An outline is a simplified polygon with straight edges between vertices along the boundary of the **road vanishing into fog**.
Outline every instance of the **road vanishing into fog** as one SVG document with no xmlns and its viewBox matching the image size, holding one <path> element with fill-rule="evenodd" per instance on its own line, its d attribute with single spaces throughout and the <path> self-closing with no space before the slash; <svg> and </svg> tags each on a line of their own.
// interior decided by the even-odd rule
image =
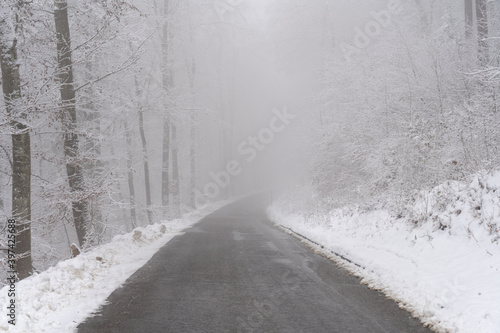
<svg viewBox="0 0 500 333">
<path fill-rule="evenodd" d="M 331 261 L 315 253 L 294 237 L 284 233 L 267 221 L 262 212 L 263 203 L 254 197 L 228 206 L 206 217 L 193 227 L 170 241 L 144 266 L 129 278 L 123 287 L 112 293 L 100 312 L 79 326 L 78 333 L 181 332 L 251 332 L 360 333 L 381 332 L 407 333 L 431 332 L 381 293 L 371 290 L 344 270 L 335 266 Z"/>
</svg>

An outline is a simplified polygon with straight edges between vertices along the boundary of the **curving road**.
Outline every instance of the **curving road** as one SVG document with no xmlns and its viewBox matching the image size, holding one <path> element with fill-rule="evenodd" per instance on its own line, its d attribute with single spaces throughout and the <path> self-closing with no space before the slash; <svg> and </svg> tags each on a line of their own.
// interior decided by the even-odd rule
<svg viewBox="0 0 500 333">
<path fill-rule="evenodd" d="M 168 243 L 143 267 L 128 279 L 124 286 L 110 295 L 108 302 L 97 315 L 78 326 L 79 333 L 135 332 L 249 332 L 360 333 L 381 332 L 407 333 L 430 332 L 416 320 L 383 295 L 360 284 L 359 280 L 323 257 L 316 254 L 295 238 L 282 232 L 265 219 L 263 215 L 250 207 L 259 207 L 258 203 L 246 200 L 230 205 L 206 217 L 184 234 L 176 237 Z"/>
</svg>

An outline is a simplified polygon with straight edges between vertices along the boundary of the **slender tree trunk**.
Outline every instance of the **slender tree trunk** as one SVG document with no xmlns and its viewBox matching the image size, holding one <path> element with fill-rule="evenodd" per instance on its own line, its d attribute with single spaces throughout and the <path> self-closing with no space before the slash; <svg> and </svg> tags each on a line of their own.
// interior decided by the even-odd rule
<svg viewBox="0 0 500 333">
<path fill-rule="evenodd" d="M 127 231 L 131 231 L 133 229 L 131 223 L 129 227 L 129 225 L 124 222 L 126 221 L 130 218 L 125 211 L 126 210 L 120 210 L 120 219 L 123 221 Z M 116 194 L 118 198 L 117 198 L 119 203 L 124 203 L 125 201 L 122 189 L 121 188 L 120 184 L 115 184 Z M 104 220 L 101 220 L 104 222 L 99 224 L 102 228 L 102 232 L 100 229 L 100 233 L 103 237 L 104 235 L 106 230 Z M 111 142 L 109 146 L 111 156 L 116 156 L 114 146 Z M 98 196 L 103 198 L 100 200 L 105 200 L 106 198 L 105 198 L 101 196 Z M 127 164 L 128 166 L 128 162 L 127 160 Z"/>
<path fill-rule="evenodd" d="M 191 110 L 190 115 L 190 151 L 189 155 L 190 165 L 190 192 L 189 203 L 191 207 L 196 208 L 196 195 L 195 191 L 196 185 L 196 120 L 196 114 L 195 110 Z M 189 19 L 189 34 L 191 49 L 191 63 L 188 62 L 186 57 L 186 63 L 188 78 L 190 92 L 192 104 L 195 105 L 195 92 L 196 62 L 194 52 L 195 43 L 194 42 L 194 37 L 191 19 Z M 187 1 L 189 10 L 190 5 L 189 1 Z"/>
<path fill-rule="evenodd" d="M 192 110 L 190 116 L 190 203 L 191 207 L 196 208 L 195 192 L 196 182 L 196 157 L 195 153 L 196 141 L 196 115 L 194 110 Z M 189 70 L 189 82 L 191 98 L 194 99 L 194 81 L 196 73 L 196 64 L 193 56 L 191 67 Z"/>
<path fill-rule="evenodd" d="M 151 190 L 149 169 L 148 156 L 147 142 L 145 134 L 144 125 L 143 112 L 142 107 L 139 103 L 139 113 L 138 111 L 139 119 L 139 128 L 142 146 L 143 154 L 143 160 L 145 183 L 145 187 L 146 201 L 148 221 L 150 225 L 153 223 L 152 214 Z M 139 85 L 136 79 L 135 85 L 136 83 L 136 91 L 138 102 L 140 99 L 140 94 Z"/>
<path fill-rule="evenodd" d="M 169 173 L 169 169 L 170 137 L 170 125 L 169 121 L 165 118 L 163 125 L 163 131 L 162 154 L 162 204 L 164 212 L 169 211 L 169 203 L 170 199 L 169 195 L 170 189 Z"/>
<path fill-rule="evenodd" d="M 171 119 L 170 124 L 170 130 L 171 138 L 170 136 L 171 146 L 172 169 L 171 190 L 171 203 L 170 208 L 172 213 L 172 217 L 177 218 L 180 216 L 180 188 L 178 162 L 178 152 L 177 131 L 177 127 L 174 119 Z M 172 91 L 174 84 L 174 74 L 170 69 L 169 82 L 169 91 Z M 169 117 L 172 112 L 169 112 Z M 172 105 L 172 102 L 169 104 Z"/>
<path fill-rule="evenodd" d="M 229 131 L 230 121 L 229 116 L 226 111 L 226 109 L 223 85 L 224 87 L 223 72 L 223 45 L 221 40 L 219 48 L 219 55 L 217 60 L 216 71 L 217 80 L 218 86 L 218 105 L 220 121 L 220 134 L 219 138 L 220 150 L 220 159 L 219 161 L 221 170 L 224 170 L 229 159 Z M 220 197 L 227 197 L 229 191 L 227 187 L 231 185 L 228 184 L 224 187 L 221 186 L 220 191 Z"/>
<path fill-rule="evenodd" d="M 101 143 L 99 138 L 101 133 L 101 126 L 99 114 L 96 105 L 96 94 L 93 84 L 89 84 L 84 89 L 80 97 L 83 102 L 79 113 L 83 115 L 83 122 L 87 124 L 93 135 L 87 137 L 83 139 L 84 154 L 88 154 L 84 166 L 86 185 L 92 194 L 89 198 L 89 223 L 88 228 L 89 238 L 87 241 L 92 245 L 98 245 L 102 243 L 105 231 L 102 211 L 102 207 L 105 197 L 101 193 L 100 189 L 102 185 L 102 177 L 105 165 L 102 160 L 101 153 Z M 85 78 L 87 82 L 91 82 L 97 78 L 93 75 L 99 71 L 94 67 L 98 66 L 99 62 L 94 55 L 90 55 L 85 63 Z M 91 10 L 90 3 L 82 3 L 84 10 Z M 91 33 L 86 37 L 91 39 Z"/>
<path fill-rule="evenodd" d="M 190 121 L 190 203 L 191 207 L 196 208 L 195 187 L 196 189 L 196 127 L 195 129 L 196 123 L 195 112 L 191 110 Z"/>
<path fill-rule="evenodd" d="M 125 132 L 127 147 L 127 166 L 128 182 L 129 194 L 130 214 L 132 229 L 135 229 L 137 226 L 136 217 L 135 198 L 134 175 L 132 168 L 132 136 L 129 128 L 127 123 L 125 123 Z"/>
<path fill-rule="evenodd" d="M 87 163 L 83 163 L 86 174 L 92 185 L 92 193 L 95 193 L 89 201 L 89 232 L 93 237 L 87 241 L 95 245 L 101 244 L 104 236 L 104 226 L 101 205 L 104 199 L 102 195 L 98 194 L 98 189 L 95 185 L 100 182 L 104 169 L 104 165 L 101 156 L 101 144 L 99 139 L 91 139 L 85 140 L 85 151 L 91 155 Z M 92 85 L 88 85 L 84 97 L 86 101 L 83 105 L 85 121 L 89 123 L 95 138 L 98 138 L 101 132 L 100 120 L 93 101 L 95 94 Z M 90 58 L 87 63 L 87 80 L 92 82 L 91 74 L 93 70 Z"/>
<path fill-rule="evenodd" d="M 474 17 L 473 13 L 474 5 L 474 0 L 464 0 L 465 13 L 465 35 L 467 39 L 468 39 L 472 38 L 473 32 L 473 25 Z"/>
<path fill-rule="evenodd" d="M 162 81 L 164 94 L 163 95 L 163 101 L 165 116 L 163 127 L 162 165 L 162 204 L 165 215 L 169 209 L 169 194 L 170 190 L 169 177 L 169 173 L 170 133 L 170 125 L 169 120 L 170 114 L 170 74 L 168 62 L 169 60 L 169 42 L 168 38 L 169 34 L 168 24 L 169 4 L 169 0 L 164 0 L 163 17 L 165 21 L 162 28 L 163 29 L 161 45 L 162 47 Z"/>
<path fill-rule="evenodd" d="M 31 185 L 31 164 L 30 137 L 27 129 L 24 125 L 16 124 L 14 130 L 20 134 L 12 134 L 13 159 L 12 196 L 12 215 L 17 224 L 16 252 L 19 257 L 16 264 L 16 269 L 18 273 L 18 278 L 21 280 L 31 275 L 32 271 L 31 244 Z"/>
<path fill-rule="evenodd" d="M 177 128 L 174 122 L 171 125 L 172 156 L 172 211 L 174 219 L 180 217 L 180 193 L 178 165 L 178 151 L 177 132 Z"/>
<path fill-rule="evenodd" d="M 237 55 L 234 55 L 233 64 L 233 69 L 231 75 L 231 97 L 229 113 L 229 127 L 227 132 L 226 153 L 226 163 L 232 159 L 232 152 L 234 139 L 235 117 L 235 111 L 237 107 L 235 99 L 236 99 L 236 77 L 237 59 Z M 235 179 L 231 178 L 228 188 L 228 193 L 231 197 L 235 194 L 236 188 L 236 184 Z"/>
<path fill-rule="evenodd" d="M 147 143 L 144 129 L 143 112 L 141 109 L 139 112 L 139 127 L 142 145 L 143 151 L 143 160 L 144 170 L 145 184 L 146 200 L 147 210 L 148 222 L 152 225 L 152 210 L 150 179 L 149 171 L 148 156 Z"/>
<path fill-rule="evenodd" d="M 30 199 L 31 193 L 31 164 L 30 137 L 27 126 L 15 119 L 19 117 L 23 118 L 27 115 L 19 110 L 19 103 L 21 96 L 21 90 L 19 70 L 19 65 L 17 62 L 17 41 L 12 30 L 4 16 L 0 16 L 0 58 L 2 77 L 2 87 L 7 114 L 11 120 L 11 126 L 14 133 L 12 135 L 12 216 L 16 222 L 16 245 L 15 249 L 18 256 L 16 267 L 19 279 L 23 279 L 31 275 L 32 271 L 31 246 L 31 203 Z"/>
<path fill-rule="evenodd" d="M 81 248 L 85 244 L 88 230 L 88 204 L 87 199 L 83 198 L 84 184 L 84 179 L 82 163 L 79 160 L 79 139 L 76 133 L 77 122 L 76 115 L 76 95 L 74 90 L 71 48 L 71 43 L 66 0 L 55 0 L 54 15 L 57 41 L 58 75 L 62 105 L 61 109 L 63 130 L 64 152 L 66 159 L 66 168 L 69 186 L 72 193 L 72 210 L 74 222 L 79 243 Z"/>
<path fill-rule="evenodd" d="M 488 37 L 488 28 L 487 5 L 486 0 L 476 0 L 476 12 L 478 35 L 478 58 L 481 65 L 486 66 L 489 60 L 488 49 L 488 44 L 486 40 Z"/>
</svg>

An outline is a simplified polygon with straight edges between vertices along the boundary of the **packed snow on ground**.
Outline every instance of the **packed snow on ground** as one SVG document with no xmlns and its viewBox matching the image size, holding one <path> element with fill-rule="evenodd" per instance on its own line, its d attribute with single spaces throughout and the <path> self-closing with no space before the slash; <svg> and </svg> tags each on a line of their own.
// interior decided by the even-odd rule
<svg viewBox="0 0 500 333">
<path fill-rule="evenodd" d="M 408 216 L 397 218 L 383 210 L 364 212 L 352 207 L 334 210 L 327 213 L 314 213 L 294 212 L 286 198 L 276 202 L 269 210 L 269 216 L 276 222 L 324 246 L 316 246 L 319 250 L 329 253 L 333 252 L 348 259 L 351 263 L 332 255 L 371 287 L 381 290 L 438 332 L 483 333 L 500 333 L 500 172 L 476 174 L 469 183 L 448 182 L 429 191 L 422 191 L 416 194 L 406 210 Z"/>
<path fill-rule="evenodd" d="M 66 333 L 76 331 L 77 325 L 99 308 L 113 291 L 119 287 L 137 270 L 141 267 L 163 246 L 174 237 L 206 215 L 223 206 L 223 202 L 211 204 L 180 219 L 160 223 L 141 228 L 137 228 L 130 233 L 114 237 L 110 243 L 98 247 L 88 252 L 82 253 L 77 257 L 63 261 L 43 272 L 35 275 L 16 284 L 16 326 L 8 324 L 7 307 L 9 300 L 7 293 L 10 287 L 6 286 L 0 290 L 0 307 L 3 313 L 0 314 L 0 331 L 22 333 L 57 332 Z"/>
</svg>

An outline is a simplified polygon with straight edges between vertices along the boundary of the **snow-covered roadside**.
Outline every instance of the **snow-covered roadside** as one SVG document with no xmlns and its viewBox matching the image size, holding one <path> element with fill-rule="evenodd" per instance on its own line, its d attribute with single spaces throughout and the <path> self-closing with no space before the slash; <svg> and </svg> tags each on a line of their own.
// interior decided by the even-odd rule
<svg viewBox="0 0 500 333">
<path fill-rule="evenodd" d="M 8 294 L 8 285 L 0 290 L 0 307 L 3 311 L 0 315 L 0 332 L 27 332 L 57 332 L 66 333 L 74 331 L 79 323 L 99 308 L 110 294 L 125 282 L 127 278 L 141 267 L 163 246 L 174 237 L 206 215 L 228 203 L 218 202 L 186 215 L 184 218 L 147 226 L 143 228 L 137 228 L 130 233 L 114 237 L 112 241 L 82 254 L 75 258 L 63 261 L 43 272 L 19 282 L 16 286 L 16 326 L 8 324 L 7 307 L 9 301 Z"/>
<path fill-rule="evenodd" d="M 335 258 L 372 288 L 381 290 L 438 332 L 483 333 L 500 333 L 500 246 L 499 241 L 500 215 L 500 172 L 492 174 L 476 175 L 470 183 L 448 182 L 428 192 L 420 192 L 412 206 L 408 217 L 398 218 L 392 216 L 386 211 L 361 212 L 354 208 L 341 209 L 321 214 L 308 214 L 290 211 L 290 203 L 285 200 L 276 202 L 268 211 L 270 218 L 276 223 L 292 230 L 323 246 L 317 249 L 327 254 L 336 253 L 353 262 Z"/>
</svg>

